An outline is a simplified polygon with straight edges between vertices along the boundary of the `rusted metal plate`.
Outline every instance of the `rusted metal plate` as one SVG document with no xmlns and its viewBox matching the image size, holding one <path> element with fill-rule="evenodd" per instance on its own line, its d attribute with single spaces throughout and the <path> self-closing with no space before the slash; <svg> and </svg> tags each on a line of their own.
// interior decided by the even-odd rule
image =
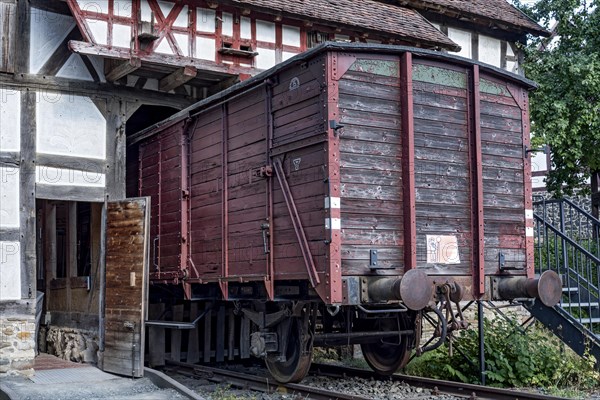
<svg viewBox="0 0 600 400">
<path fill-rule="evenodd" d="M 107 203 L 106 222 L 106 267 L 105 316 L 105 339 L 102 369 L 105 371 L 133 377 L 142 377 L 144 372 L 144 322 L 146 318 L 149 253 L 149 197 Z"/>
</svg>

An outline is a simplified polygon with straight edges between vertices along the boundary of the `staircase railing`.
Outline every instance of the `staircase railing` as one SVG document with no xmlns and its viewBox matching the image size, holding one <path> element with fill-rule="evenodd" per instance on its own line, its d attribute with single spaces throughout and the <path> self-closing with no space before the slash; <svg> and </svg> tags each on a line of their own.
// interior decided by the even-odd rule
<svg viewBox="0 0 600 400">
<path fill-rule="evenodd" d="M 555 270 L 563 279 L 563 298 L 558 306 L 583 328 L 591 334 L 600 335 L 600 222 L 568 199 L 559 200 L 543 200 L 534 203 L 536 273 L 541 273 L 547 270 Z"/>
</svg>

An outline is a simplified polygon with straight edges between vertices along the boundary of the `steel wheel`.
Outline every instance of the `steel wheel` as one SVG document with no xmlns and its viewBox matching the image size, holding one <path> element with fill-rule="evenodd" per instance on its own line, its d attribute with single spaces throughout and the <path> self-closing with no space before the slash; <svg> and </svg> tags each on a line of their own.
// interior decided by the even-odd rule
<svg viewBox="0 0 600 400">
<path fill-rule="evenodd" d="M 305 333 L 301 320 L 297 318 L 293 318 L 290 325 L 288 341 L 287 347 L 285 351 L 286 361 L 277 361 L 275 356 L 268 356 L 266 359 L 266 364 L 272 376 L 280 383 L 296 383 L 301 381 L 307 374 L 310 368 L 312 357 L 312 346 L 309 351 L 303 351 L 302 337 Z"/>
<path fill-rule="evenodd" d="M 361 344 L 361 349 L 364 357 L 368 365 L 377 373 L 383 375 L 391 375 L 406 365 L 410 358 L 411 344 L 410 337 L 402 335 L 401 339 L 388 338 L 377 342 Z M 389 331 L 399 329 L 403 330 L 406 329 L 414 328 L 407 319 L 401 317 L 399 327 L 396 320 L 386 319 L 378 321 L 379 331 Z"/>
</svg>

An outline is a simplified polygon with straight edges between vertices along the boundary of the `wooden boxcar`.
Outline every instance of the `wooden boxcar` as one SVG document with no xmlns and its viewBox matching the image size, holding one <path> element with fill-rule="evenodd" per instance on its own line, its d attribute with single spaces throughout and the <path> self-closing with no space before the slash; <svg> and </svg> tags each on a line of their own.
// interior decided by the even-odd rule
<svg viewBox="0 0 600 400">
<path fill-rule="evenodd" d="M 313 345 L 359 342 L 371 367 L 388 374 L 404 364 L 409 350 L 417 345 L 421 312 L 438 311 L 459 300 L 537 297 L 549 304 L 556 301 L 561 285 L 556 276 L 533 279 L 533 223 L 529 147 L 528 91 L 534 87 L 533 82 L 493 67 L 446 54 L 396 46 L 328 43 L 313 49 L 191 107 L 128 139 L 136 158 L 128 160 L 130 182 L 140 183 L 131 194 L 151 197 L 151 281 L 155 287 L 181 288 L 181 299 L 227 304 L 231 312 L 253 322 L 244 332 L 237 355 L 262 355 L 278 380 L 299 380 L 306 372 L 307 358 Z M 444 321 L 452 329 L 464 326 L 463 321 Z M 390 335 L 398 342 L 391 346 Z"/>
</svg>

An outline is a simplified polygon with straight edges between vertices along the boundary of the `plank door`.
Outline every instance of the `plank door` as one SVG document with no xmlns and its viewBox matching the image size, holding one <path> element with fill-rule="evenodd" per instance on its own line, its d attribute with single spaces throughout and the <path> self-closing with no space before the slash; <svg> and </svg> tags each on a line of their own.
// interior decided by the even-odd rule
<svg viewBox="0 0 600 400">
<path fill-rule="evenodd" d="M 147 307 L 149 245 L 149 229 L 150 197 L 126 199 L 107 203 L 106 218 L 106 258 L 104 338 L 104 346 L 102 370 L 109 372 L 132 377 L 142 377 L 144 361 L 144 322 L 146 318 Z"/>
</svg>

